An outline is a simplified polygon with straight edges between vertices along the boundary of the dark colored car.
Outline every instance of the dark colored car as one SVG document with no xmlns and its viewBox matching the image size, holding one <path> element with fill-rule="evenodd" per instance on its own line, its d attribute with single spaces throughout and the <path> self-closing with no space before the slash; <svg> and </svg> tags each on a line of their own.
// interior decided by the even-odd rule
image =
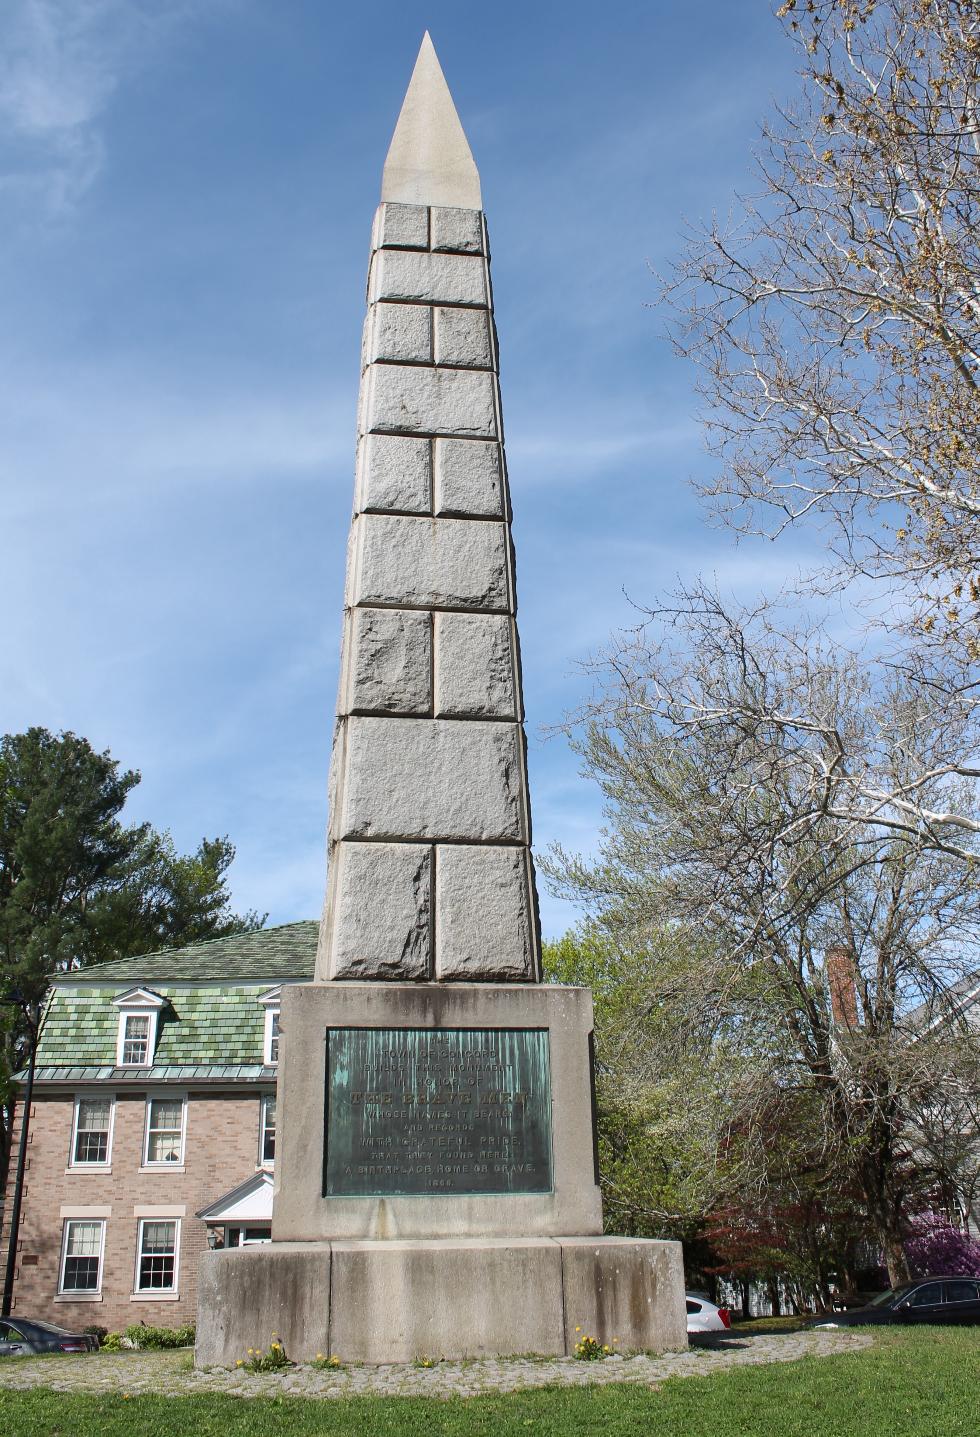
<svg viewBox="0 0 980 1437">
<path fill-rule="evenodd" d="M 980 1279 L 972 1277 L 936 1277 L 919 1279 L 881 1293 L 864 1306 L 820 1318 L 814 1325 L 819 1328 L 897 1323 L 958 1324 L 980 1324 Z"/>
<path fill-rule="evenodd" d="M 0 1318 L 0 1355 L 32 1355 L 55 1352 L 78 1353 L 98 1350 L 100 1340 L 92 1334 L 70 1332 L 45 1322 L 24 1320 L 19 1318 Z"/>
</svg>

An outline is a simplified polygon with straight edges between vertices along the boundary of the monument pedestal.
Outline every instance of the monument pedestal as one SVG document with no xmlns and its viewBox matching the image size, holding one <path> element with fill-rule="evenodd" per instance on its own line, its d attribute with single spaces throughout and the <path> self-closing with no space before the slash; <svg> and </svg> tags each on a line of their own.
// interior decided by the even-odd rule
<svg viewBox="0 0 980 1437">
<path fill-rule="evenodd" d="M 272 1234 L 274 1241 L 578 1235 L 601 1234 L 602 1222 L 593 1115 L 591 1064 L 592 998 L 587 989 L 553 985 L 334 982 L 295 985 L 282 993 L 276 1179 Z"/>
<path fill-rule="evenodd" d="M 356 983 L 296 985 L 283 991 L 277 1168 L 272 1244 L 202 1255 L 197 1363 L 232 1366 L 251 1347 L 266 1347 L 274 1331 L 294 1361 L 325 1354 L 368 1363 L 407 1362 L 419 1356 L 454 1359 L 517 1353 L 570 1355 L 582 1331 L 623 1351 L 683 1349 L 686 1345 L 683 1265 L 677 1243 L 601 1236 L 591 1072 L 592 998 L 587 989 L 550 985 Z"/>
<path fill-rule="evenodd" d="M 508 1238 L 282 1243 L 204 1253 L 199 1276 L 200 1302 L 208 1320 L 198 1325 L 197 1365 L 233 1366 L 249 1347 L 267 1348 L 274 1331 L 294 1361 L 307 1361 L 319 1354 L 337 1356 L 341 1361 L 377 1364 L 411 1361 L 420 1356 L 450 1360 L 530 1353 L 542 1356 L 570 1355 L 583 1332 L 624 1352 L 683 1350 L 687 1344 L 681 1248 L 678 1243 L 614 1237 Z"/>
</svg>

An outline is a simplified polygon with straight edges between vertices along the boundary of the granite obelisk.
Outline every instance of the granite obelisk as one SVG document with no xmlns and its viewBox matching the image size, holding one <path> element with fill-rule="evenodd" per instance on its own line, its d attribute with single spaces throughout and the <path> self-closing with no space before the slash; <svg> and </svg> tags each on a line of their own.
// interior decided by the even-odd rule
<svg viewBox="0 0 980 1437">
<path fill-rule="evenodd" d="M 516 601 L 487 243 L 477 170 L 430 40 L 426 35 L 388 153 L 374 233 L 363 344 L 355 507 L 348 561 L 343 659 L 331 780 L 328 892 L 316 971 L 320 980 L 362 979 L 532 981 L 540 976 L 515 615 Z"/>
<path fill-rule="evenodd" d="M 603 1236 L 592 1081 L 592 1002 L 589 990 L 542 983 L 530 831 L 508 478 L 505 464 L 487 233 L 477 169 L 430 39 L 426 34 L 391 142 L 373 234 L 361 371 L 354 512 L 348 550 L 341 673 L 331 767 L 327 889 L 314 982 L 282 989 L 276 1178 L 271 1245 L 203 1256 L 197 1361 L 228 1364 L 276 1330 L 295 1360 L 320 1352 L 364 1362 L 573 1350 L 579 1328 L 625 1349 L 666 1349 L 687 1345 L 680 1245 Z"/>
</svg>

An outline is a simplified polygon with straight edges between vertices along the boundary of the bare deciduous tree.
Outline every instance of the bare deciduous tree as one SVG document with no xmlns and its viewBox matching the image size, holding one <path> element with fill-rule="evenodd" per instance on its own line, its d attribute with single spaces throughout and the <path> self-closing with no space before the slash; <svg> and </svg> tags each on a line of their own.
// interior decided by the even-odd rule
<svg viewBox="0 0 980 1437">
<path fill-rule="evenodd" d="M 937 1175 L 917 1135 L 924 1101 L 937 1108 L 962 1097 L 961 1071 L 951 1063 L 949 1044 L 914 1024 L 913 1011 L 927 1000 L 938 1010 L 971 963 L 980 920 L 973 852 L 941 818 L 946 805 L 976 822 L 973 789 L 947 772 L 947 726 L 899 676 L 882 685 L 856 659 L 844 660 L 806 630 L 780 634 L 770 626 L 765 608 L 749 615 L 729 612 L 709 590 L 699 587 L 620 642 L 598 665 L 600 688 L 577 733 L 587 771 L 605 791 L 608 822 L 600 860 L 592 865 L 556 852 L 546 870 L 625 948 L 640 948 L 658 929 L 680 924 L 690 936 L 685 960 L 648 969 L 645 1001 L 663 1008 L 662 1031 L 686 1046 L 699 1030 L 710 1045 L 722 1031 L 741 1056 L 739 1102 L 732 1116 L 746 1161 L 764 1185 L 773 1094 L 806 1094 L 819 1118 L 819 1141 L 807 1140 L 809 1164 L 819 1146 L 828 1179 L 854 1183 L 896 1282 L 908 1276 L 902 1244 L 907 1218 Z M 934 817 L 924 832 L 892 799 L 911 784 Z M 850 955 L 843 1000 L 829 982 L 825 955 L 835 947 Z"/>
<path fill-rule="evenodd" d="M 834 817 L 881 826 L 972 865 L 976 840 L 980 742 L 980 71 L 980 9 L 970 0 L 790 0 L 778 12 L 801 50 L 803 85 L 799 106 L 781 110 L 764 129 L 761 196 L 741 202 L 733 222 L 696 234 L 665 298 L 676 314 L 678 348 L 698 364 L 710 441 L 721 464 L 703 491 L 736 531 L 775 537 L 796 524 L 814 522 L 828 541 L 828 563 L 806 585 L 875 595 L 870 611 L 892 636 L 867 662 L 890 668 L 901 706 L 864 709 L 865 732 L 844 776 L 834 756 L 840 736 L 823 722 L 819 697 L 805 687 L 767 717 L 798 735 L 801 761 L 814 773 L 833 770 Z M 913 763 L 904 761 L 909 727 L 918 733 Z"/>
<path fill-rule="evenodd" d="M 737 528 L 774 534 L 805 518 L 822 520 L 832 536 L 837 580 L 868 574 L 898 582 L 899 613 L 922 636 L 933 633 L 960 659 L 980 656 L 980 98 L 980 12 L 972 0 L 789 0 L 779 11 L 801 48 L 804 84 L 801 105 L 766 125 L 760 164 L 765 193 L 742 203 L 733 224 L 697 234 L 669 294 L 680 313 L 679 347 L 700 365 L 711 433 L 724 466 L 708 491 Z"/>
</svg>

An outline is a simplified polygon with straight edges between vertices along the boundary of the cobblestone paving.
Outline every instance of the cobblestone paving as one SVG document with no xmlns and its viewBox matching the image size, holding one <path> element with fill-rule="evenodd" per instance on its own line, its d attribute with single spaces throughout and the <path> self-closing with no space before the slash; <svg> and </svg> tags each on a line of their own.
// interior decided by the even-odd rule
<svg viewBox="0 0 980 1437">
<path fill-rule="evenodd" d="M 306 1366 L 289 1367 L 284 1373 L 249 1374 L 239 1370 L 194 1370 L 189 1352 L 103 1354 L 87 1357 L 8 1358 L 0 1363 L 0 1388 L 44 1387 L 70 1392 L 184 1395 L 215 1391 L 244 1397 L 290 1395 L 301 1397 L 338 1398 L 359 1395 L 452 1397 L 517 1391 L 553 1385 L 582 1386 L 624 1382 L 657 1384 L 667 1378 L 705 1375 L 734 1366 L 827 1356 L 858 1351 L 872 1344 L 872 1337 L 839 1330 L 772 1335 L 699 1338 L 687 1353 L 613 1358 L 595 1362 L 518 1358 L 439 1363 L 429 1369 L 414 1365 L 356 1366 L 323 1372 Z"/>
</svg>

